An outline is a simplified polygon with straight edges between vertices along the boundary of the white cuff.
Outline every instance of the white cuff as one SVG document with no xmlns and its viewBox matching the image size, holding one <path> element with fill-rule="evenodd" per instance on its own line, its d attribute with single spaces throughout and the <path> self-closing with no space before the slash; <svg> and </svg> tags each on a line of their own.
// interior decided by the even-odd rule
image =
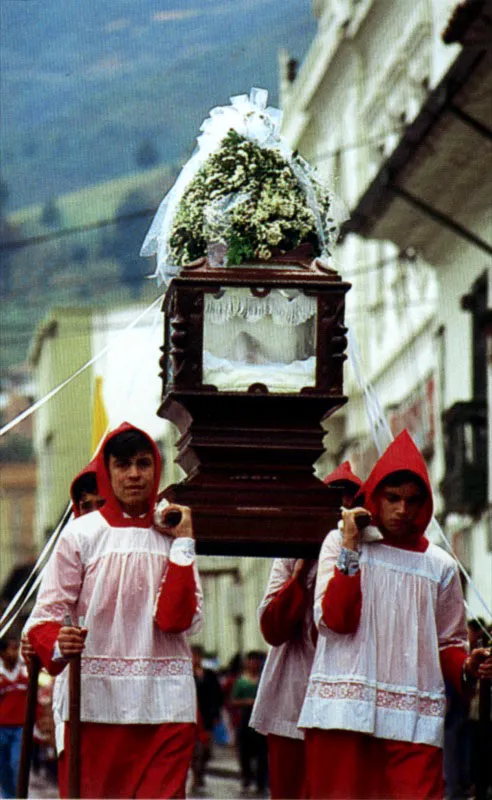
<svg viewBox="0 0 492 800">
<path fill-rule="evenodd" d="M 171 546 L 169 559 L 171 563 L 181 566 L 188 566 L 194 563 L 195 557 L 195 542 L 193 538 L 189 537 L 177 537 L 173 542 Z"/>
<path fill-rule="evenodd" d="M 64 661 L 65 659 L 60 650 L 59 646 L 58 641 L 56 641 L 53 648 L 52 656 L 52 660 L 55 661 Z"/>
</svg>

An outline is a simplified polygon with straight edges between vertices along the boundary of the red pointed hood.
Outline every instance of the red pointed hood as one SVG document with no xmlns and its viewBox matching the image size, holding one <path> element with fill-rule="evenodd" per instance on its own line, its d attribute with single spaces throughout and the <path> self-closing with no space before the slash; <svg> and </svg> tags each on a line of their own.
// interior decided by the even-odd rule
<svg viewBox="0 0 492 800">
<path fill-rule="evenodd" d="M 75 517 L 79 517 L 80 513 L 77 505 L 75 499 L 74 492 L 76 485 L 80 478 L 87 474 L 96 474 L 96 459 L 94 459 L 82 470 L 76 475 L 71 484 L 70 489 L 70 495 L 72 503 L 72 512 Z"/>
<path fill-rule="evenodd" d="M 346 460 L 333 471 L 324 478 L 323 481 L 326 485 L 330 485 L 334 483 L 343 482 L 353 484 L 355 487 L 360 488 L 362 484 L 361 480 L 352 470 L 350 462 Z"/>
<path fill-rule="evenodd" d="M 161 457 L 155 442 L 146 432 L 124 421 L 117 429 L 108 433 L 95 459 L 98 489 L 100 494 L 105 498 L 105 504 L 99 511 L 112 527 L 149 527 L 153 520 L 153 513 L 159 486 L 161 471 Z M 154 458 L 155 468 L 154 483 L 151 495 L 149 499 L 149 510 L 144 516 L 136 518 L 124 515 L 123 510 L 112 490 L 109 473 L 104 460 L 104 451 L 107 443 L 119 433 L 131 430 L 136 431 L 144 435 L 151 445 Z"/>
<path fill-rule="evenodd" d="M 374 498 L 378 485 L 391 474 L 403 470 L 412 472 L 424 483 L 427 489 L 427 496 L 415 521 L 417 539 L 422 537 L 432 517 L 433 511 L 433 504 L 432 491 L 426 465 L 422 456 L 407 430 L 403 430 L 394 440 L 375 464 L 369 476 L 361 488 L 360 494 L 364 494 L 364 505 L 371 513 L 377 522 L 376 506 Z"/>
</svg>

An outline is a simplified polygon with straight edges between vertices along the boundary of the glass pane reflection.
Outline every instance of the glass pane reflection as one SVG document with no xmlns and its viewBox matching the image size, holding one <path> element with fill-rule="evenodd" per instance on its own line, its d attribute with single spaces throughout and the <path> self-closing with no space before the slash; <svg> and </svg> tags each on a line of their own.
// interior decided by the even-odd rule
<svg viewBox="0 0 492 800">
<path fill-rule="evenodd" d="M 275 289 L 258 298 L 249 288 L 227 288 L 205 297 L 203 362 L 203 383 L 215 385 L 220 391 L 246 391 L 253 383 L 262 383 L 273 393 L 299 392 L 301 388 L 315 385 L 316 365 L 315 343 L 316 339 L 316 299 L 297 289 Z"/>
</svg>

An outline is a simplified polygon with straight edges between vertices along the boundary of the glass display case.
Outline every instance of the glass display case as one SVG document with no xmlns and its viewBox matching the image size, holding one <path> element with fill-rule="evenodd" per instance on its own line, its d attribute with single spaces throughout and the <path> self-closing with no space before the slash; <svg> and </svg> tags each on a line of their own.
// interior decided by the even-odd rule
<svg viewBox="0 0 492 800">
<path fill-rule="evenodd" d="M 165 490 L 168 499 L 192 506 L 199 552 L 215 554 L 298 555 L 316 554 L 324 535 L 338 518 L 340 497 L 314 476 L 313 465 L 322 452 L 324 431 L 320 423 L 347 401 L 343 393 L 343 369 L 347 332 L 344 324 L 345 294 L 351 286 L 322 261 L 292 257 L 269 265 L 250 263 L 233 267 L 218 266 L 203 258 L 183 268 L 169 285 L 164 302 L 165 334 L 162 359 L 163 400 L 158 413 L 179 427 L 178 462 L 188 474 L 184 481 Z"/>
</svg>

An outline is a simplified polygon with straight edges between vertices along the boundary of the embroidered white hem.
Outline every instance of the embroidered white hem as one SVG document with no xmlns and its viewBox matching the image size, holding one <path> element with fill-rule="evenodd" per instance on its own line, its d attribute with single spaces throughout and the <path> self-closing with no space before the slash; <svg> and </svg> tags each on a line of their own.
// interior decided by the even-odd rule
<svg viewBox="0 0 492 800">
<path fill-rule="evenodd" d="M 300 730 L 295 723 L 284 720 L 279 720 L 267 719 L 258 714 L 250 722 L 250 727 L 264 735 L 272 734 L 288 738 L 300 740 L 304 740 L 304 731 Z"/>
<path fill-rule="evenodd" d="M 443 719 L 439 716 L 424 716 L 417 713 L 386 708 L 375 708 L 373 704 L 358 700 L 333 700 L 322 702 L 318 698 L 306 697 L 299 722 L 299 726 L 304 729 L 310 728 L 350 730 L 373 735 L 377 738 L 427 744 L 437 747 L 443 747 Z"/>
<path fill-rule="evenodd" d="M 196 722 L 196 699 L 195 684 L 192 675 L 174 675 L 137 677 L 133 676 L 118 677 L 101 674 L 82 674 L 81 685 L 81 721 L 88 722 L 123 724 L 161 724 L 167 722 Z M 67 721 L 69 716 L 67 669 L 57 681 L 53 699 L 54 708 L 60 720 Z"/>
</svg>

